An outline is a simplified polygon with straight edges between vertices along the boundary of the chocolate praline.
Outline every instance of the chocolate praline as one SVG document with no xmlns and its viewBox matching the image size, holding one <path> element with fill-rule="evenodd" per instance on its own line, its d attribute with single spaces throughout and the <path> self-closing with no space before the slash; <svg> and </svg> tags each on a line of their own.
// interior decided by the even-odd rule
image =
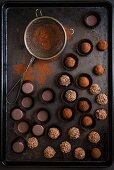
<svg viewBox="0 0 114 170">
<path fill-rule="evenodd" d="M 53 90 L 48 88 L 49 89 L 44 89 L 42 92 L 41 96 L 41 100 L 46 103 L 47 102 L 48 103 L 53 101 L 55 96 L 54 91 Z"/>
<path fill-rule="evenodd" d="M 25 98 L 24 96 L 20 102 L 21 107 L 25 109 L 28 109 L 32 107 L 33 105 L 33 98 L 29 96 L 26 96 Z"/>
<path fill-rule="evenodd" d="M 46 110 L 42 108 L 43 109 L 41 109 L 37 112 L 36 117 L 37 121 L 46 122 L 49 118 L 49 112 Z"/>
<path fill-rule="evenodd" d="M 83 100 L 83 98 L 79 100 L 78 105 L 79 106 L 77 106 L 80 111 L 82 112 L 86 112 L 90 110 L 91 106 L 91 104 L 89 100 L 84 98 Z"/>
<path fill-rule="evenodd" d="M 44 127 L 41 125 L 36 124 L 36 126 L 35 124 L 32 128 L 32 131 L 33 135 L 38 136 L 42 136 L 44 132 Z"/>
<path fill-rule="evenodd" d="M 11 118 L 16 121 L 21 120 L 22 119 L 24 115 L 23 111 L 19 108 L 15 108 L 11 110 Z"/>
<path fill-rule="evenodd" d="M 101 18 L 100 20 L 100 15 L 97 13 L 93 11 L 90 12 L 86 14 L 88 15 L 85 15 L 84 20 L 84 24 L 89 28 L 93 28 L 97 26 L 100 22 Z"/>
<path fill-rule="evenodd" d="M 82 121 L 82 125 L 85 127 L 91 127 L 93 124 L 93 120 L 91 116 L 87 115 L 83 117 L 81 123 Z"/>
<path fill-rule="evenodd" d="M 25 144 L 23 140 L 21 139 L 17 139 L 17 140 L 13 142 L 12 146 L 12 150 L 16 153 L 22 153 L 23 152 L 25 148 Z"/>
<path fill-rule="evenodd" d="M 29 125 L 28 122 L 27 122 L 23 120 L 15 124 L 15 128 L 14 126 L 16 132 L 18 135 L 27 133 L 29 129 Z"/>
<path fill-rule="evenodd" d="M 22 89 L 21 89 L 24 94 L 30 94 L 34 92 L 34 86 L 32 82 L 30 81 L 24 81 L 22 85 Z"/>
<path fill-rule="evenodd" d="M 68 120 L 72 118 L 73 116 L 73 110 L 71 108 L 67 107 L 66 107 L 62 109 L 61 114 L 64 119 Z"/>
<path fill-rule="evenodd" d="M 91 156 L 95 159 L 97 159 L 101 157 L 101 150 L 98 148 L 92 148 L 91 152 Z"/>
</svg>

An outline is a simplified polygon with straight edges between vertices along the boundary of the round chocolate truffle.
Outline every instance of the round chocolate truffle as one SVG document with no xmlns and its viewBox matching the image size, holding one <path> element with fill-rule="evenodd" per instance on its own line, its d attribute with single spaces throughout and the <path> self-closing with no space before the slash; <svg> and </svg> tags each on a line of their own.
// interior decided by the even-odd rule
<svg viewBox="0 0 114 170">
<path fill-rule="evenodd" d="M 76 100 L 77 96 L 76 91 L 74 90 L 67 90 L 65 93 L 65 98 L 68 102 L 72 102 Z"/>
<path fill-rule="evenodd" d="M 72 109 L 66 107 L 66 109 L 65 107 L 62 111 L 62 117 L 65 119 L 71 119 L 73 115 L 73 113 Z"/>
<path fill-rule="evenodd" d="M 71 84 L 71 80 L 69 76 L 67 75 L 61 75 L 63 76 L 59 77 L 59 81 L 58 79 L 60 85 L 63 86 L 69 86 Z"/>
<path fill-rule="evenodd" d="M 97 159 L 101 157 L 101 152 L 99 148 L 92 148 L 91 152 L 91 156 L 95 159 Z"/>
<path fill-rule="evenodd" d="M 30 97 L 24 97 L 21 102 L 22 107 L 26 108 L 27 109 L 31 107 L 32 107 L 33 103 L 33 99 Z"/>
<path fill-rule="evenodd" d="M 48 132 L 48 136 L 52 139 L 56 139 L 60 136 L 60 132 L 58 128 L 53 127 L 51 128 L 50 128 Z"/>
<path fill-rule="evenodd" d="M 86 127 L 89 127 L 93 125 L 93 120 L 91 116 L 84 116 L 82 120 L 82 125 Z"/>
<path fill-rule="evenodd" d="M 18 121 L 16 120 L 21 120 L 23 118 L 24 114 L 22 110 L 18 108 L 16 108 L 11 111 L 11 115 L 12 119 Z"/>
<path fill-rule="evenodd" d="M 71 150 L 71 144 L 67 141 L 63 141 L 60 145 L 61 152 L 67 154 L 65 153 L 69 153 Z"/>
<path fill-rule="evenodd" d="M 38 143 L 39 145 L 38 140 L 38 139 L 34 137 L 30 137 L 29 139 L 28 137 L 27 145 L 30 149 L 34 149 L 34 148 L 38 147 Z"/>
<path fill-rule="evenodd" d="M 79 160 L 83 160 L 85 157 L 85 150 L 83 148 L 79 147 L 75 149 L 74 154 L 75 158 Z"/>
<path fill-rule="evenodd" d="M 69 56 L 65 58 L 65 62 L 64 62 L 66 67 L 71 68 L 75 67 L 76 63 L 77 64 L 75 59 L 72 57 Z"/>
<path fill-rule="evenodd" d="M 23 142 L 19 140 L 17 140 L 17 141 L 13 143 L 12 148 L 15 153 L 22 153 L 24 151 L 25 147 Z"/>
<path fill-rule="evenodd" d="M 90 83 L 88 78 L 84 76 L 80 76 L 82 77 L 79 77 L 78 84 L 79 82 L 79 86 L 84 88 L 88 87 Z"/>
<path fill-rule="evenodd" d="M 95 66 L 94 69 L 94 73 L 99 76 L 103 75 L 104 71 L 104 69 L 102 65 L 100 64 L 99 64 Z"/>
<path fill-rule="evenodd" d="M 44 131 L 44 127 L 40 125 L 37 125 L 37 124 L 33 126 L 32 131 L 32 132 L 35 136 L 39 136 L 43 135 Z"/>
<path fill-rule="evenodd" d="M 80 132 L 78 128 L 74 127 L 73 127 L 68 130 L 68 134 L 70 138 L 71 139 L 75 139 L 79 138 L 80 134 Z"/>
<path fill-rule="evenodd" d="M 95 111 L 95 115 L 97 119 L 101 120 L 105 120 L 107 117 L 107 111 L 104 109 L 98 109 Z"/>
<path fill-rule="evenodd" d="M 99 85 L 97 84 L 92 84 L 89 90 L 91 94 L 96 95 L 100 93 L 101 91 L 101 89 Z"/>
<path fill-rule="evenodd" d="M 78 104 L 78 106 L 79 110 L 83 112 L 87 112 L 90 108 L 90 103 L 88 101 L 84 100 L 80 100 Z"/>
<path fill-rule="evenodd" d="M 26 82 L 24 82 L 22 86 L 22 92 L 26 94 L 31 94 L 34 90 L 34 84 L 33 86 L 32 82 L 28 81 Z"/>
<path fill-rule="evenodd" d="M 25 121 L 22 121 L 18 123 L 17 128 L 18 132 L 23 134 L 28 132 L 29 128 L 29 124 Z"/>
<path fill-rule="evenodd" d="M 107 104 L 108 102 L 108 98 L 106 94 L 101 93 L 97 95 L 96 98 L 96 102 L 101 105 Z"/>
<path fill-rule="evenodd" d="M 95 131 L 91 131 L 88 136 L 88 140 L 92 143 L 96 144 L 97 143 L 100 141 L 100 137 L 99 133 Z"/>
<path fill-rule="evenodd" d="M 81 46 L 80 44 L 81 52 L 85 54 L 86 54 L 90 52 L 91 50 L 91 44 L 88 42 L 82 42 Z"/>
<path fill-rule="evenodd" d="M 47 121 L 49 117 L 49 113 L 45 110 L 41 109 L 43 110 L 40 110 L 37 114 L 37 119 L 42 122 L 43 122 Z"/>
<path fill-rule="evenodd" d="M 42 98 L 44 102 L 51 102 L 54 98 L 54 92 L 50 89 L 45 89 L 42 94 Z"/>
<path fill-rule="evenodd" d="M 108 42 L 104 40 L 100 40 L 97 45 L 98 49 L 101 51 L 103 51 L 107 49 L 108 47 Z"/>
<path fill-rule="evenodd" d="M 55 149 L 50 146 L 49 146 L 45 148 L 44 153 L 44 157 L 49 159 L 54 157 L 56 153 L 56 151 L 54 150 Z"/>
</svg>

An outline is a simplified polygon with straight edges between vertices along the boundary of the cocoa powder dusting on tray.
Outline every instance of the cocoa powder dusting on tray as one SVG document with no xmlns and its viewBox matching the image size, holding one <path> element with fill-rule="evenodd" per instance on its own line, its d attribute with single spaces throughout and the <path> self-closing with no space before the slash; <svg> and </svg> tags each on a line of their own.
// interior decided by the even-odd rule
<svg viewBox="0 0 114 170">
<path fill-rule="evenodd" d="M 72 31 L 70 30 L 71 29 L 66 26 L 64 26 L 65 31 L 66 31 L 67 38 L 68 42 L 72 37 Z"/>
</svg>

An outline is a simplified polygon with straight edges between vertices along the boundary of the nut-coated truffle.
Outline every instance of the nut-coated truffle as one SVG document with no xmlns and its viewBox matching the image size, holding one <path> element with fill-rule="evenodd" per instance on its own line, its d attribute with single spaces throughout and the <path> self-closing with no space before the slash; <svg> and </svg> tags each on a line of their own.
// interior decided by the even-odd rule
<svg viewBox="0 0 114 170">
<path fill-rule="evenodd" d="M 108 42 L 104 40 L 100 40 L 97 45 L 98 49 L 102 51 L 106 50 L 108 47 Z"/>
<path fill-rule="evenodd" d="M 72 109 L 68 108 L 64 108 L 62 112 L 62 117 L 65 119 L 71 119 L 73 115 Z"/>
<path fill-rule="evenodd" d="M 72 90 L 67 90 L 65 93 L 65 97 L 68 102 L 72 102 L 76 100 L 77 96 L 76 91 Z"/>
<path fill-rule="evenodd" d="M 79 86 L 83 87 L 84 88 L 89 86 L 89 82 L 90 83 L 88 78 L 84 76 L 82 76 L 80 77 L 78 83 L 79 81 Z"/>
<path fill-rule="evenodd" d="M 95 159 L 97 159 L 101 157 L 101 152 L 99 148 L 92 148 L 91 152 L 91 156 Z"/>
<path fill-rule="evenodd" d="M 83 148 L 79 147 L 75 149 L 74 154 L 75 158 L 81 160 L 83 160 L 85 157 L 85 150 Z"/>
<path fill-rule="evenodd" d="M 96 95 L 100 93 L 101 91 L 101 89 L 99 85 L 97 84 L 92 84 L 89 90 L 91 94 Z"/>
<path fill-rule="evenodd" d="M 79 138 L 80 134 L 80 132 L 78 128 L 74 127 L 73 127 L 68 130 L 68 134 L 70 138 L 71 139 L 75 139 Z"/>
<path fill-rule="evenodd" d="M 99 64 L 95 66 L 94 69 L 94 73 L 99 76 L 103 75 L 104 71 L 104 69 L 102 65 L 100 64 Z"/>
<path fill-rule="evenodd" d="M 60 136 L 60 132 L 58 128 L 52 127 L 54 128 L 50 128 L 48 132 L 48 136 L 52 139 L 56 139 Z"/>
<path fill-rule="evenodd" d="M 108 98 L 106 94 L 102 93 L 101 93 L 97 95 L 96 98 L 96 102 L 101 105 L 109 103 L 108 102 Z"/>
<path fill-rule="evenodd" d="M 66 57 L 65 60 L 65 66 L 69 68 L 71 68 L 75 66 L 76 64 L 76 60 L 72 57 L 68 56 L 70 57 Z"/>
<path fill-rule="evenodd" d="M 104 109 L 98 109 L 95 111 L 95 115 L 97 119 L 104 120 L 107 118 L 107 111 Z"/>
<path fill-rule="evenodd" d="M 89 53 L 91 49 L 91 44 L 87 42 L 83 42 L 81 45 L 81 52 L 85 54 Z"/>
<path fill-rule="evenodd" d="M 30 137 L 27 142 L 27 144 L 30 149 L 34 149 L 34 148 L 38 147 L 38 139 L 34 137 Z"/>
<path fill-rule="evenodd" d="M 90 109 L 90 105 L 88 101 L 84 100 L 80 100 L 82 101 L 79 101 L 79 105 L 78 106 L 80 111 L 85 112 L 89 110 Z"/>
<path fill-rule="evenodd" d="M 53 147 L 49 146 L 45 148 L 44 153 L 44 157 L 50 159 L 54 157 L 56 153 L 56 152 Z"/>
<path fill-rule="evenodd" d="M 70 77 L 67 75 L 62 75 L 59 79 L 59 84 L 63 86 L 69 86 L 71 83 Z"/>
<path fill-rule="evenodd" d="M 84 116 L 82 120 L 82 125 L 86 127 L 89 127 L 93 125 L 93 121 L 92 117 L 88 116 Z"/>
<path fill-rule="evenodd" d="M 67 141 L 63 141 L 60 145 L 61 152 L 65 153 L 69 153 L 71 150 L 71 144 Z"/>
<path fill-rule="evenodd" d="M 88 140 L 92 143 L 96 143 L 95 144 L 99 142 L 100 141 L 100 137 L 99 133 L 95 131 L 91 131 L 88 136 Z"/>
</svg>

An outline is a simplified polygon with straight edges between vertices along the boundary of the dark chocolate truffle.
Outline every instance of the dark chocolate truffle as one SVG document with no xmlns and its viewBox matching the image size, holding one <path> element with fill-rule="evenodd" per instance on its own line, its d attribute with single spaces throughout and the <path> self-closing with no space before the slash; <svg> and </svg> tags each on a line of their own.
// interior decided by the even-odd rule
<svg viewBox="0 0 114 170">
<path fill-rule="evenodd" d="M 72 57 L 69 56 L 65 58 L 65 62 L 64 62 L 66 67 L 71 68 L 75 67 L 76 63 L 77 64 L 75 59 Z"/>
<path fill-rule="evenodd" d="M 64 108 L 62 111 L 62 117 L 65 119 L 71 119 L 73 115 L 72 109 L 68 108 Z"/>
<path fill-rule="evenodd" d="M 97 143 L 100 141 L 100 137 L 99 133 L 95 131 L 91 131 L 88 136 L 88 140 L 92 143 L 96 144 Z"/>
<path fill-rule="evenodd" d="M 85 157 L 85 150 L 83 148 L 79 147 L 75 149 L 74 154 L 75 158 L 79 160 L 83 160 Z"/>
<path fill-rule="evenodd" d="M 47 89 L 43 91 L 42 96 L 43 101 L 47 102 L 51 102 L 53 100 L 54 96 L 54 94 L 52 90 L 48 89 Z"/>
<path fill-rule="evenodd" d="M 94 73 L 99 76 L 103 75 L 104 71 L 104 69 L 102 65 L 100 64 L 99 64 L 95 66 L 94 69 Z"/>
<path fill-rule="evenodd" d="M 28 82 L 24 82 L 22 86 L 22 92 L 26 94 L 31 94 L 34 90 L 34 84 L 33 86 L 32 82 L 26 81 Z"/>
<path fill-rule="evenodd" d="M 34 148 L 38 147 L 38 143 L 39 145 L 38 140 L 38 139 L 34 137 L 29 137 L 31 138 L 28 138 L 27 144 L 30 149 L 34 149 Z"/>
<path fill-rule="evenodd" d="M 78 83 L 80 84 L 78 85 L 84 88 L 88 87 L 90 83 L 88 78 L 84 76 L 80 76 L 82 77 L 79 77 Z"/>
<path fill-rule="evenodd" d="M 66 154 L 70 152 L 71 150 L 71 144 L 67 141 L 63 141 L 60 145 L 61 152 L 65 153 Z"/>
<path fill-rule="evenodd" d="M 76 100 L 77 96 L 76 91 L 74 90 L 70 90 L 70 89 L 66 91 L 65 94 L 65 98 L 68 102 L 72 102 Z"/>
<path fill-rule="evenodd" d="M 50 128 L 48 132 L 48 136 L 52 139 L 56 139 L 60 136 L 60 132 L 58 128 L 53 127 L 51 128 Z"/>
<path fill-rule="evenodd" d="M 43 135 L 44 131 L 44 127 L 40 125 L 37 125 L 37 124 L 33 126 L 32 131 L 32 132 L 35 136 L 39 136 Z"/>
<path fill-rule="evenodd" d="M 86 112 L 90 109 L 90 105 L 88 101 L 84 100 L 80 100 L 82 101 L 79 101 L 78 107 L 80 111 L 85 112 Z"/>
<path fill-rule="evenodd" d="M 29 124 L 25 121 L 22 121 L 18 123 L 17 128 L 18 132 L 23 134 L 28 132 L 29 128 Z"/>
<path fill-rule="evenodd" d="M 62 86 L 69 86 L 71 84 L 71 80 L 69 76 L 64 74 L 60 77 L 59 78 L 58 83 Z"/>
<path fill-rule="evenodd" d="M 82 42 L 82 44 L 80 44 L 81 52 L 85 54 L 89 53 L 91 51 L 91 47 L 92 48 L 90 43 L 88 42 Z"/>
<path fill-rule="evenodd" d="M 22 119 L 24 114 L 22 110 L 18 108 L 16 108 L 11 111 L 11 116 L 13 120 L 21 120 Z"/>
<path fill-rule="evenodd" d="M 101 152 L 99 148 L 92 148 L 91 152 L 91 156 L 95 159 L 97 159 L 101 157 Z"/>
<path fill-rule="evenodd" d="M 37 118 L 39 121 L 44 122 L 48 120 L 49 116 L 48 112 L 45 110 L 40 110 L 37 114 Z"/>
<path fill-rule="evenodd" d="M 91 116 L 84 116 L 82 120 L 82 125 L 86 127 L 89 127 L 93 125 L 93 120 Z"/>
<path fill-rule="evenodd" d="M 18 153 L 22 153 L 23 152 L 25 147 L 23 142 L 19 140 L 17 140 L 17 141 L 13 143 L 12 148 L 14 152 Z"/>
<path fill-rule="evenodd" d="M 33 101 L 31 97 L 24 97 L 21 102 L 21 104 L 24 108 L 28 109 L 28 108 L 32 107 L 33 103 Z"/>
<path fill-rule="evenodd" d="M 45 148 L 44 153 L 44 157 L 49 159 L 54 157 L 56 153 L 56 151 L 54 150 L 55 149 L 50 146 L 49 146 Z"/>
<path fill-rule="evenodd" d="M 108 42 L 104 40 L 100 40 L 97 45 L 98 49 L 102 51 L 106 50 L 108 47 Z"/>
</svg>

